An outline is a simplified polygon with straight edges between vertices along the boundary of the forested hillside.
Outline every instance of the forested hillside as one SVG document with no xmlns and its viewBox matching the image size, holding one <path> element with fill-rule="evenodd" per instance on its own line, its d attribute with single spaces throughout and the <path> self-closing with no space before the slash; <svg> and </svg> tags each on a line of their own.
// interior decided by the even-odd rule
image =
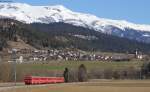
<svg viewBox="0 0 150 92">
<path fill-rule="evenodd" d="M 41 24 L 42 23 L 25 24 L 14 20 L 8 19 L 1 19 L 0 22 L 0 50 L 2 50 L 8 46 L 7 41 L 16 41 L 16 43 L 18 39 L 22 39 L 25 43 L 29 44 L 34 47 L 38 49 L 48 48 L 46 49 L 55 48 L 59 49 L 66 48 L 74 48 L 87 51 L 98 51 L 117 52 L 128 52 L 132 53 L 133 52 L 137 49 L 143 52 L 148 53 L 150 52 L 150 44 L 141 43 L 136 41 L 129 40 L 124 38 L 120 38 L 118 37 L 105 34 L 89 29 L 81 27 L 77 27 L 69 24 L 61 23 Z"/>
</svg>

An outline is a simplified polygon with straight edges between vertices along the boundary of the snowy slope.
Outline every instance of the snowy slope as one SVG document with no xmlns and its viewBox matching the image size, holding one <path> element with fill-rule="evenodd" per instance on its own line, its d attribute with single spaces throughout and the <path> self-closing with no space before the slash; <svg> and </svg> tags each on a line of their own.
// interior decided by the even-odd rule
<svg viewBox="0 0 150 92">
<path fill-rule="evenodd" d="M 122 37 L 126 37 L 132 39 L 138 40 L 141 41 L 145 41 L 149 43 L 150 43 L 150 25 L 143 25 L 131 23 L 123 20 L 112 20 L 103 18 L 99 18 L 93 15 L 80 13 L 74 12 L 68 9 L 63 6 L 59 5 L 53 6 L 32 6 L 28 4 L 22 3 L 0 3 L 0 16 L 1 18 L 5 17 L 14 19 L 27 23 L 31 23 L 38 22 L 43 23 L 62 22 L 72 24 L 77 26 L 81 26 L 86 27 L 105 33 L 115 35 Z"/>
</svg>

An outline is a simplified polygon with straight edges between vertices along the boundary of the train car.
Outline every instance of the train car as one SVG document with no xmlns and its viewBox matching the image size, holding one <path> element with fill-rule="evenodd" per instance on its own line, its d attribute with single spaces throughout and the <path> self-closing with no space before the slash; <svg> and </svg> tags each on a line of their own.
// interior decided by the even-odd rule
<svg viewBox="0 0 150 92">
<path fill-rule="evenodd" d="M 24 82 L 26 85 L 30 85 L 41 84 L 45 84 L 58 83 L 64 83 L 64 78 L 62 77 L 47 77 L 33 76 L 27 76 L 24 78 Z"/>
</svg>

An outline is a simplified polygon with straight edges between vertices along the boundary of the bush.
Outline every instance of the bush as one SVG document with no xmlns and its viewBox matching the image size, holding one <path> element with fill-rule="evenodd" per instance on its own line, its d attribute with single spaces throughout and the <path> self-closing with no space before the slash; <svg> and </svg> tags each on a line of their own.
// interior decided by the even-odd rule
<svg viewBox="0 0 150 92">
<path fill-rule="evenodd" d="M 113 78 L 116 79 L 120 79 L 120 76 L 119 71 L 114 71 L 113 74 Z"/>
</svg>

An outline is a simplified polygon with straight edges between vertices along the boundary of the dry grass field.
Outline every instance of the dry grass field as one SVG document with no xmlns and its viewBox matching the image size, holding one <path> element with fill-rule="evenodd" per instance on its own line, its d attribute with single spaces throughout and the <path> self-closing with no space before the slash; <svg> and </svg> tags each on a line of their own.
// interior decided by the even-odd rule
<svg viewBox="0 0 150 92">
<path fill-rule="evenodd" d="M 74 83 L 58 84 L 42 85 L 26 86 L 22 86 L 14 88 L 10 88 L 6 90 L 0 90 L 0 92 L 150 92 L 150 80 L 92 80 L 92 81 L 85 83 Z"/>
<path fill-rule="evenodd" d="M 129 71 L 128 74 L 128 75 L 132 77 L 131 75 L 136 73 L 132 73 L 136 70 L 137 71 L 139 71 L 143 63 L 143 62 L 134 61 L 130 62 L 103 62 L 91 61 L 93 62 L 87 61 L 79 61 L 75 62 L 69 61 L 51 61 L 47 63 L 39 63 L 41 62 L 33 63 L 25 63 L 19 64 L 18 62 L 16 70 L 17 72 L 17 81 L 21 83 L 26 75 L 39 76 L 63 76 L 63 71 L 64 71 L 66 67 L 71 71 L 74 76 L 77 76 L 77 72 L 78 68 L 81 64 L 84 64 L 86 66 L 89 77 L 89 79 L 105 79 L 105 78 L 108 79 L 108 76 L 113 76 L 113 71 L 125 71 L 123 70 Z M 0 82 L 9 82 L 13 81 L 14 78 L 13 77 L 14 70 L 13 63 L 0 63 Z M 137 74 L 133 76 L 138 76 Z M 126 77 L 129 79 L 129 78 L 127 75 Z M 107 78 L 106 77 L 107 75 Z"/>
</svg>

